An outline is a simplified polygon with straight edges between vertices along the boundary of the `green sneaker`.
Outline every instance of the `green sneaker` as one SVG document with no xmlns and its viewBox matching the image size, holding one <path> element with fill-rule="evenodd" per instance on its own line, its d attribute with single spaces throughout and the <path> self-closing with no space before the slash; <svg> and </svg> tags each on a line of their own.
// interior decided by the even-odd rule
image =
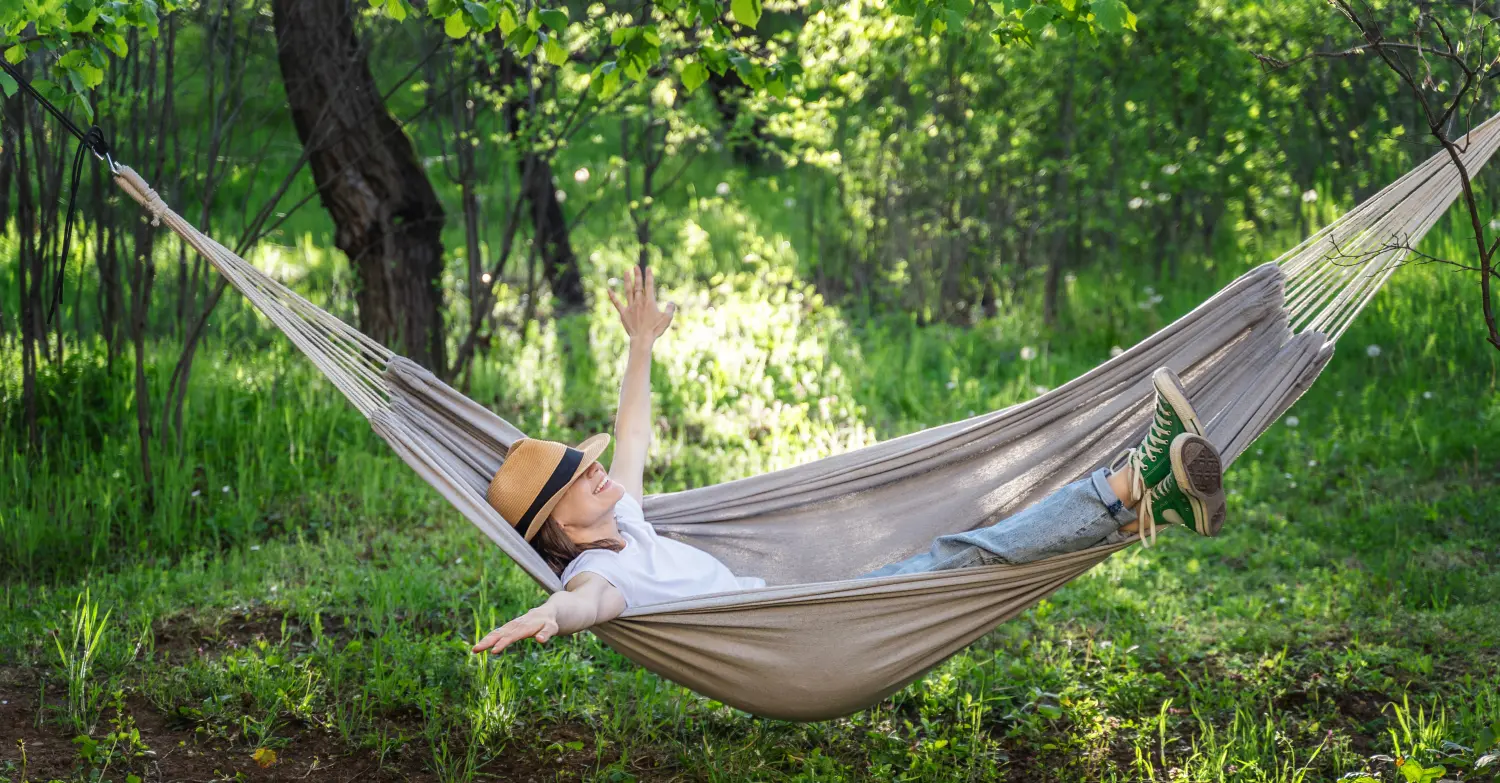
<svg viewBox="0 0 1500 783">
<path fill-rule="evenodd" d="M 1187 399 L 1186 391 L 1177 375 L 1166 366 L 1153 371 L 1152 379 L 1156 394 L 1156 403 L 1152 423 L 1141 443 L 1135 448 L 1126 452 L 1120 459 L 1135 460 L 1146 488 L 1154 487 L 1172 474 L 1171 447 L 1176 438 L 1185 433 L 1200 436 L 1204 435 L 1203 427 Z"/>
<path fill-rule="evenodd" d="M 1219 453 L 1207 439 L 1192 433 L 1184 433 L 1174 439 L 1169 450 L 1171 471 L 1167 477 L 1154 487 L 1141 507 L 1150 515 L 1172 524 L 1179 524 L 1201 535 L 1212 537 L 1218 535 L 1225 521 L 1226 505 L 1222 485 L 1222 463 Z"/>
</svg>

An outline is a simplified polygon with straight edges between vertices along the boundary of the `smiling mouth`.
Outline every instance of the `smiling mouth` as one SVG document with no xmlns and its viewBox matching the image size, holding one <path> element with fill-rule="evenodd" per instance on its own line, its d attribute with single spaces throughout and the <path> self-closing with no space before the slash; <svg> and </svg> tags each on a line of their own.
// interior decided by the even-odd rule
<svg viewBox="0 0 1500 783">
<path fill-rule="evenodd" d="M 604 491 L 612 482 L 607 476 L 592 490 L 591 494 L 596 495 Z"/>
</svg>

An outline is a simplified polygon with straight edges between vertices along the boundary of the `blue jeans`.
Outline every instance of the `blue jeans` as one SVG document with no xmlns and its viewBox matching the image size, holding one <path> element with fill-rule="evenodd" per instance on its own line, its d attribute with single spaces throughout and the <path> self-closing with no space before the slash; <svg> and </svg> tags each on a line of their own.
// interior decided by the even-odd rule
<svg viewBox="0 0 1500 783">
<path fill-rule="evenodd" d="M 1137 519 L 1107 484 L 1108 469 L 1101 468 L 1088 477 L 1067 485 L 1031 506 L 993 525 L 959 533 L 940 536 L 934 539 L 930 550 L 864 574 L 860 577 L 877 577 L 952 569 L 980 565 L 1024 563 L 1123 539 L 1117 529 Z"/>
</svg>

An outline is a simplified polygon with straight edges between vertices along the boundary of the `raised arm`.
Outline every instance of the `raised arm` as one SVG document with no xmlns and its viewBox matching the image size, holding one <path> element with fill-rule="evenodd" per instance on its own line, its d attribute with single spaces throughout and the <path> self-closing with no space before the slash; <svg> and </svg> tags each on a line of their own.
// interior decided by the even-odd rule
<svg viewBox="0 0 1500 783">
<path fill-rule="evenodd" d="M 660 309 L 656 301 L 653 272 L 636 267 L 628 270 L 624 286 L 624 302 L 611 290 L 609 296 L 629 337 L 628 360 L 621 388 L 614 440 L 614 458 L 609 470 L 610 478 L 618 483 L 639 502 L 643 500 L 643 478 L 651 437 L 651 413 L 650 370 L 654 343 L 669 327 L 676 310 L 674 303 Z"/>
<path fill-rule="evenodd" d="M 487 634 L 471 650 L 476 653 L 487 651 L 497 654 L 511 644 L 525 638 L 533 638 L 541 644 L 556 635 L 570 635 L 618 617 L 625 609 L 624 596 L 614 585 L 600 575 L 585 570 L 570 580 L 565 590 L 552 594 L 546 602 Z"/>
</svg>

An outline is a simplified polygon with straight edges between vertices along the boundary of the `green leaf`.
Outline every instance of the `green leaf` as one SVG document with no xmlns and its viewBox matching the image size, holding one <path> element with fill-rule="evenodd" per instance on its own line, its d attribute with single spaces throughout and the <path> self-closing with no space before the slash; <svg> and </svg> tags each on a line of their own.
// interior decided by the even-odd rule
<svg viewBox="0 0 1500 783">
<path fill-rule="evenodd" d="M 766 82 L 766 90 L 775 97 L 779 99 L 784 99 L 788 92 L 784 77 L 779 76 Z"/>
<path fill-rule="evenodd" d="M 534 7 L 527 11 L 526 20 L 526 26 L 533 31 L 539 30 L 541 26 L 541 20 L 539 12 Z"/>
<path fill-rule="evenodd" d="M 97 67 L 86 64 L 82 64 L 77 67 L 76 71 L 86 86 L 86 89 L 91 89 L 102 83 L 103 79 L 103 70 Z"/>
<path fill-rule="evenodd" d="M 445 33 L 451 38 L 458 39 L 465 37 L 469 31 L 469 27 L 464 18 L 462 13 L 455 13 L 448 16 L 445 21 L 444 26 Z"/>
<path fill-rule="evenodd" d="M 492 20 L 489 8 L 481 3 L 470 1 L 464 2 L 464 6 L 477 27 L 482 29 L 490 27 Z"/>
<path fill-rule="evenodd" d="M 644 78 L 647 72 L 647 65 L 643 58 L 632 56 L 627 56 L 621 61 L 621 66 L 624 76 L 634 81 L 638 81 Z"/>
<path fill-rule="evenodd" d="M 543 48 L 545 59 L 551 64 L 555 66 L 563 66 L 568 60 L 568 51 L 554 36 L 548 36 L 544 44 Z"/>
<path fill-rule="evenodd" d="M 722 76 L 726 73 L 729 67 L 729 59 L 727 53 L 720 49 L 710 46 L 704 46 L 699 53 L 703 60 L 715 74 Z"/>
<path fill-rule="evenodd" d="M 709 74 L 708 68 L 703 62 L 695 60 L 689 63 L 682 69 L 681 78 L 686 89 L 690 94 L 707 81 Z"/>
<path fill-rule="evenodd" d="M 128 45 L 124 36 L 118 33 L 111 32 L 99 36 L 99 39 L 102 44 L 118 57 L 124 57 L 128 55 Z"/>
<path fill-rule="evenodd" d="M 14 95 L 19 88 L 18 83 L 6 73 L 0 72 L 0 92 L 3 92 L 4 96 L 8 98 Z"/>
<path fill-rule="evenodd" d="M 1021 21 L 1025 28 L 1033 35 L 1041 33 L 1051 22 L 1057 12 L 1049 6 L 1037 4 L 1023 14 Z"/>
<path fill-rule="evenodd" d="M 26 56 L 25 46 L 21 44 L 17 44 L 5 50 L 4 56 L 6 61 L 11 64 L 17 64 L 23 61 Z"/>
<path fill-rule="evenodd" d="M 541 22 L 553 30 L 559 32 L 564 32 L 567 28 L 569 21 L 569 17 L 565 10 L 553 9 L 549 9 L 540 12 L 539 15 Z"/>
<path fill-rule="evenodd" d="M 606 97 L 612 95 L 620 89 L 621 75 L 621 71 L 618 67 L 606 73 L 602 81 L 602 92 Z"/>
<path fill-rule="evenodd" d="M 756 28 L 761 17 L 763 9 L 761 0 L 731 0 L 731 12 L 735 21 L 742 25 L 752 29 Z"/>
<path fill-rule="evenodd" d="M 392 19 L 398 22 L 404 21 L 407 15 L 406 9 L 402 0 L 386 0 L 385 5 L 387 13 Z"/>
<path fill-rule="evenodd" d="M 1130 12 L 1121 0 L 1094 0 L 1091 7 L 1096 23 L 1103 29 L 1111 33 L 1120 33 L 1125 29 L 1127 16 Z"/>
<path fill-rule="evenodd" d="M 503 36 L 508 37 L 520 26 L 520 22 L 515 10 L 508 3 L 502 6 L 497 19 L 497 26 Z"/>
<path fill-rule="evenodd" d="M 522 57 L 529 56 L 536 48 L 539 42 L 538 34 L 535 31 L 527 29 L 517 41 L 517 54 Z"/>
</svg>

